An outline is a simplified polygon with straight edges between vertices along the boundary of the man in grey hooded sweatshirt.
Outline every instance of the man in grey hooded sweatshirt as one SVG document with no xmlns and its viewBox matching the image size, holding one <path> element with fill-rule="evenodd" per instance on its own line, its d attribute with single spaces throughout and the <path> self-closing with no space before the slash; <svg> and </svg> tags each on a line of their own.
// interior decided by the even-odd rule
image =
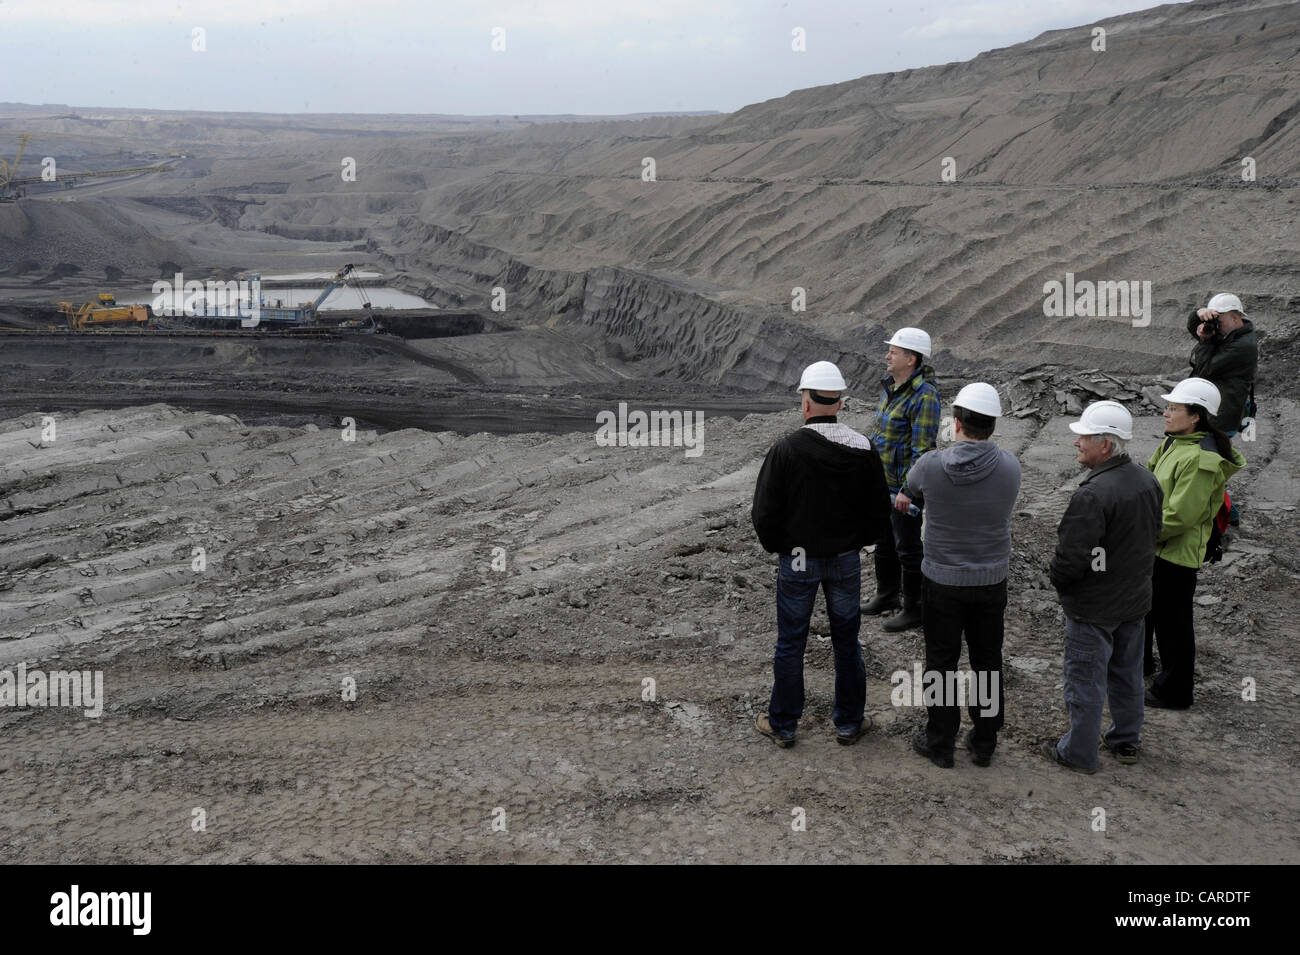
<svg viewBox="0 0 1300 955">
<path fill-rule="evenodd" d="M 912 499 L 924 499 L 926 516 L 922 606 L 924 617 L 927 725 L 912 737 L 913 749 L 942 768 L 951 768 L 962 703 L 968 703 L 973 726 L 965 741 L 974 764 L 989 766 L 1003 722 L 1002 651 L 1011 539 L 1011 516 L 1021 483 L 1019 460 L 989 440 L 1002 407 L 994 387 L 979 381 L 963 388 L 953 403 L 955 443 L 945 448 L 926 452 L 909 471 L 898 507 L 906 508 Z M 971 671 L 964 680 L 956 674 L 965 632 Z"/>
</svg>

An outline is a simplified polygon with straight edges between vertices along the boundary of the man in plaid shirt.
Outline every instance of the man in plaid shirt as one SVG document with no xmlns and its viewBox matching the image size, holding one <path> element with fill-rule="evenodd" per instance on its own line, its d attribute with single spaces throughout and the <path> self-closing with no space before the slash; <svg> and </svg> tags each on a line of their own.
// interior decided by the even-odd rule
<svg viewBox="0 0 1300 955">
<path fill-rule="evenodd" d="M 891 500 L 890 512 L 893 534 L 886 534 L 875 551 L 876 596 L 861 608 L 862 614 L 875 615 L 900 607 L 900 581 L 902 593 L 901 611 L 885 622 L 884 629 L 893 633 L 922 625 L 921 596 L 922 576 L 921 503 L 900 512 L 896 506 L 908 472 L 921 455 L 936 447 L 940 415 L 940 402 L 933 368 L 924 362 L 932 355 L 931 337 L 919 328 L 902 328 L 887 342 L 886 369 L 871 442 L 880 455 Z"/>
</svg>

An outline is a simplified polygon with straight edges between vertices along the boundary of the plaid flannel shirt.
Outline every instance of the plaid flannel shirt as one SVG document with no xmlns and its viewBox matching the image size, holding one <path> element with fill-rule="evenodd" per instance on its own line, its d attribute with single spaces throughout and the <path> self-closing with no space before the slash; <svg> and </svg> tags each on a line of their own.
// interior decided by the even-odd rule
<svg viewBox="0 0 1300 955">
<path fill-rule="evenodd" d="M 932 366 L 924 365 L 909 380 L 896 387 L 889 376 L 882 378 L 882 391 L 871 440 L 882 460 L 887 485 L 892 495 L 896 494 L 904 485 L 908 471 L 924 452 L 936 448 L 940 414 L 940 401 Z"/>
</svg>

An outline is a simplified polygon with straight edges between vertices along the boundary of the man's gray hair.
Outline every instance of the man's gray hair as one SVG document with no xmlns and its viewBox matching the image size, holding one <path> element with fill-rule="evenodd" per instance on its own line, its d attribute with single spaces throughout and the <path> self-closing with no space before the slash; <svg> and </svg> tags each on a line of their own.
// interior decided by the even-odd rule
<svg viewBox="0 0 1300 955">
<path fill-rule="evenodd" d="M 1104 441 L 1110 443 L 1110 456 L 1113 457 L 1126 453 L 1127 445 L 1127 440 L 1113 434 L 1106 433 L 1096 434 L 1091 436 L 1095 441 L 1100 442 Z"/>
</svg>

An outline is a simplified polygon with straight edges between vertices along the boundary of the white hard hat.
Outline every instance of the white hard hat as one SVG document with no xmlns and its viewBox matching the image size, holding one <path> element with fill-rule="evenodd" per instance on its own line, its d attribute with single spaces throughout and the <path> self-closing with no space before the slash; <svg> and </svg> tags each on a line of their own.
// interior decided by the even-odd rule
<svg viewBox="0 0 1300 955">
<path fill-rule="evenodd" d="M 1207 304 L 1206 308 L 1220 313 L 1231 311 L 1236 311 L 1245 317 L 1246 313 L 1238 296 L 1230 293 L 1220 293 L 1212 297 Z"/>
<path fill-rule="evenodd" d="M 919 328 L 905 327 L 900 329 L 885 343 L 920 353 L 927 358 L 931 356 L 932 343 L 929 334 Z"/>
<path fill-rule="evenodd" d="M 1111 434 L 1125 440 L 1132 439 L 1132 417 L 1125 407 L 1117 401 L 1105 400 L 1090 404 L 1084 409 L 1079 422 L 1072 422 L 1068 425 L 1074 433 L 1082 435 Z"/>
<path fill-rule="evenodd" d="M 953 407 L 961 407 L 973 412 L 995 418 L 1001 416 L 1002 412 L 999 394 L 994 387 L 984 382 L 976 382 L 964 386 L 953 401 Z"/>
<path fill-rule="evenodd" d="M 828 361 L 818 361 L 806 367 L 803 372 L 797 390 L 834 391 L 844 391 L 848 387 L 836 365 Z"/>
<path fill-rule="evenodd" d="M 1220 390 L 1211 382 L 1203 378 L 1191 377 L 1179 382 L 1170 394 L 1160 395 L 1163 399 L 1170 402 L 1203 406 L 1212 415 L 1217 414 L 1221 399 Z"/>
</svg>

